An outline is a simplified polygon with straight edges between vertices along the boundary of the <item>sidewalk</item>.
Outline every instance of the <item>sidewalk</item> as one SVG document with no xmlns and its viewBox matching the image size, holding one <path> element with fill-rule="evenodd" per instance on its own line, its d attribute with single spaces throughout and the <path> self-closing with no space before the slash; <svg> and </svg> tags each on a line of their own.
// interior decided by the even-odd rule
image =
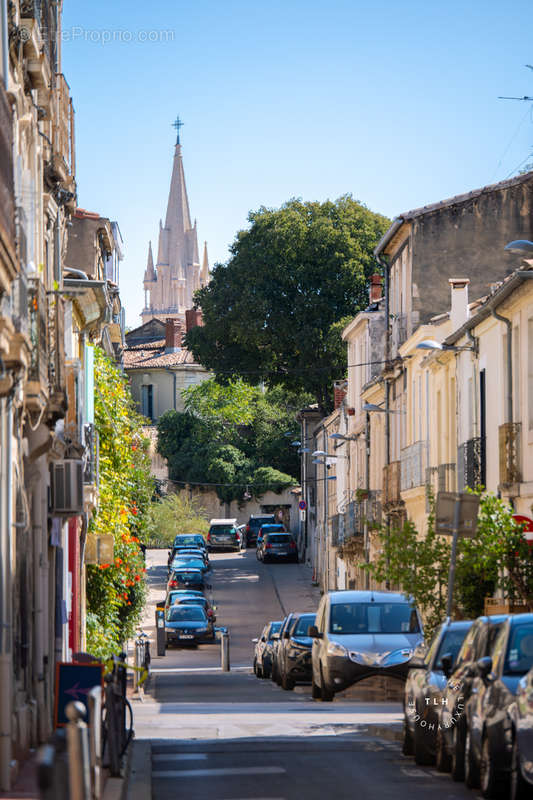
<svg viewBox="0 0 533 800">
<path fill-rule="evenodd" d="M 12 790 L 7 793 L 0 793 L 1 800 L 39 800 L 40 797 L 37 780 L 37 764 L 36 759 L 37 751 L 34 751 L 28 760 L 20 764 L 18 777 Z"/>
</svg>

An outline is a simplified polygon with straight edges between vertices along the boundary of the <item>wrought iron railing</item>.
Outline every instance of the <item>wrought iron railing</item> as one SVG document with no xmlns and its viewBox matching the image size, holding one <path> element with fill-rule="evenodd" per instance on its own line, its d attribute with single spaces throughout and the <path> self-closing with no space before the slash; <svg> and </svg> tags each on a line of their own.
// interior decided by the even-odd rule
<svg viewBox="0 0 533 800">
<path fill-rule="evenodd" d="M 50 354 L 49 367 L 50 384 L 53 392 L 64 392 L 66 387 L 65 362 L 65 352 L 64 339 L 65 335 L 64 326 L 64 299 L 58 295 L 54 295 L 54 303 L 50 305 L 49 330 L 49 350 Z"/>
<path fill-rule="evenodd" d="M 98 432 L 94 423 L 86 423 L 84 426 L 84 440 L 85 452 L 83 460 L 84 461 L 83 480 L 84 484 L 98 485 L 99 471 L 99 466 L 98 462 L 99 450 Z"/>
<path fill-rule="evenodd" d="M 521 461 L 521 423 L 505 423 L 499 426 L 499 481 L 502 486 L 521 482 L 522 478 Z"/>
<path fill-rule="evenodd" d="M 56 74 L 56 106 L 52 134 L 54 164 L 59 173 L 64 180 L 75 175 L 74 119 L 74 111 L 68 84 L 62 74 Z"/>
<path fill-rule="evenodd" d="M 402 491 L 425 485 L 425 470 L 427 454 L 427 441 L 418 441 L 401 451 L 401 489 Z"/>
<path fill-rule="evenodd" d="M 48 388 L 48 363 L 47 340 L 47 317 L 48 313 L 46 292 L 43 284 L 39 278 L 30 278 L 28 290 L 29 324 L 29 329 L 31 345 L 30 363 L 28 375 L 28 380 L 38 382 L 44 387 Z"/>
<path fill-rule="evenodd" d="M 14 206 L 13 173 L 12 123 L 11 110 L 4 89 L 0 85 L 0 228 L 4 233 L 10 245 L 14 248 L 15 240 L 15 213 Z"/>
<path fill-rule="evenodd" d="M 483 437 L 475 437 L 461 444 L 458 449 L 457 472 L 458 490 L 462 491 L 467 488 L 475 488 L 478 486 L 485 486 L 486 478 L 485 464 L 485 441 Z"/>
<path fill-rule="evenodd" d="M 456 491 L 456 467 L 455 463 L 446 463 L 441 465 L 426 468 L 426 479 L 425 481 L 427 490 L 426 499 L 426 510 L 429 514 L 430 508 L 430 495 L 435 499 L 439 492 L 452 492 Z"/>
</svg>

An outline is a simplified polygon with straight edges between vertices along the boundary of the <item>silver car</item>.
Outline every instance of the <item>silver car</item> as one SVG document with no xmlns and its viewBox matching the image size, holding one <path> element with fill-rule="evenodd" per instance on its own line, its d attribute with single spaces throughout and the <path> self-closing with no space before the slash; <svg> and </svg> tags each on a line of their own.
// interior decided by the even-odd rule
<svg viewBox="0 0 533 800">
<path fill-rule="evenodd" d="M 420 616 L 417 609 L 405 594 L 390 592 L 363 591 L 335 591 L 323 595 L 316 617 L 316 625 L 309 628 L 309 635 L 313 638 L 312 657 L 312 698 L 330 702 L 335 694 L 367 677 L 375 675 L 388 675 L 405 680 L 414 650 L 423 640 L 423 630 Z"/>
</svg>

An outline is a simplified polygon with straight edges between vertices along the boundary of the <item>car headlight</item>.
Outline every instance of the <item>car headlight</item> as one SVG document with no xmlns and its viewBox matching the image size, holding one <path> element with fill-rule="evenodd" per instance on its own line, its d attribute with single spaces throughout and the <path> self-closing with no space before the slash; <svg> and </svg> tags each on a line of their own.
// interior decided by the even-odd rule
<svg viewBox="0 0 533 800">
<path fill-rule="evenodd" d="M 408 648 L 404 648 L 385 654 L 383 654 L 380 660 L 380 665 L 384 667 L 394 666 L 405 663 L 411 659 L 414 651 Z"/>
<path fill-rule="evenodd" d="M 333 656 L 346 657 L 348 654 L 346 648 L 342 645 L 333 641 L 329 641 L 327 648 L 327 655 Z"/>
<path fill-rule="evenodd" d="M 197 631 L 198 633 L 202 633 L 207 631 L 208 630 L 207 627 L 201 627 L 203 628 L 198 628 Z"/>
</svg>

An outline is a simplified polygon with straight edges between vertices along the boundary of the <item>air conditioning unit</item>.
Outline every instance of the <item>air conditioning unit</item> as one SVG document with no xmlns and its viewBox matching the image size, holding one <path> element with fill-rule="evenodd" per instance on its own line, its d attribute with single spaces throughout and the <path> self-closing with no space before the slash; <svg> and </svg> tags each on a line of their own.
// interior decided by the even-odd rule
<svg viewBox="0 0 533 800">
<path fill-rule="evenodd" d="M 83 461 L 79 459 L 65 459 L 52 462 L 51 467 L 51 514 L 72 516 L 83 512 Z"/>
</svg>

